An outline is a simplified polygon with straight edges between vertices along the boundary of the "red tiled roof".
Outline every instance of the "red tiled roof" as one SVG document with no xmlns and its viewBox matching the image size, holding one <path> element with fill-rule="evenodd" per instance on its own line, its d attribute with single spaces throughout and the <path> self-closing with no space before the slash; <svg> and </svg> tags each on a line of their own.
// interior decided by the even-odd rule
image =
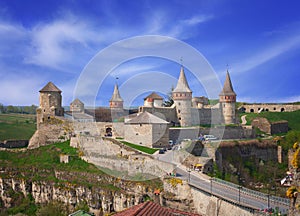
<svg viewBox="0 0 300 216">
<path fill-rule="evenodd" d="M 171 209 L 163 207 L 156 203 L 149 201 L 142 203 L 127 209 L 121 212 L 114 214 L 114 216 L 200 216 L 199 214 L 184 212 L 179 210 Z"/>
<path fill-rule="evenodd" d="M 158 99 L 163 100 L 163 98 L 161 96 L 154 92 L 151 93 L 151 94 L 144 98 L 144 100 L 148 99 L 149 98 L 154 99 Z"/>
</svg>

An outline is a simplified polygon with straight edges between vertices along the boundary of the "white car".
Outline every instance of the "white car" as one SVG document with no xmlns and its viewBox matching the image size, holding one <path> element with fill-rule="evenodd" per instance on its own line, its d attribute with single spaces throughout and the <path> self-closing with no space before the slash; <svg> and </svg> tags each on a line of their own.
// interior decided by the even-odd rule
<svg viewBox="0 0 300 216">
<path fill-rule="evenodd" d="M 206 141 L 215 140 L 219 139 L 213 135 L 205 135 L 203 136 L 205 140 Z"/>
</svg>

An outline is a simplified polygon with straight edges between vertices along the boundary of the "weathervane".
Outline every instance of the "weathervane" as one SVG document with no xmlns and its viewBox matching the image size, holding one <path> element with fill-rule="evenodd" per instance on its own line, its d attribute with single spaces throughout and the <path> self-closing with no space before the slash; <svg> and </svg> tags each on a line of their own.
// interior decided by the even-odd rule
<svg viewBox="0 0 300 216">
<path fill-rule="evenodd" d="M 182 67 L 183 65 L 183 57 L 181 55 L 180 59 L 180 63 Z"/>
<path fill-rule="evenodd" d="M 230 67 L 229 64 L 226 64 L 227 71 L 229 71 Z"/>
</svg>

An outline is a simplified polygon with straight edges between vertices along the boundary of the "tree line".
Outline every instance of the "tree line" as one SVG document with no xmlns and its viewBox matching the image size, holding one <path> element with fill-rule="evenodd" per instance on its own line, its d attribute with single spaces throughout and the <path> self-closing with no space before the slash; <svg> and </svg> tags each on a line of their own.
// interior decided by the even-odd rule
<svg viewBox="0 0 300 216">
<path fill-rule="evenodd" d="M 5 106 L 1 103 L 0 104 L 0 113 L 12 113 L 29 114 L 36 114 L 37 105 L 36 107 L 36 105 L 26 106 L 15 106 L 11 105 Z"/>
</svg>

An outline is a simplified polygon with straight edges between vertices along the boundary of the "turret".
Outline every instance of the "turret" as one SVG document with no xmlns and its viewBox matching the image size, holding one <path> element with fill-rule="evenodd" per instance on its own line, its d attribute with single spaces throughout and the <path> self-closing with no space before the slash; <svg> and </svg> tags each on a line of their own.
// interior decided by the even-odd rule
<svg viewBox="0 0 300 216">
<path fill-rule="evenodd" d="M 70 107 L 70 111 L 73 112 L 84 113 L 84 103 L 77 98 L 72 102 L 71 101 Z"/>
<path fill-rule="evenodd" d="M 163 102 L 163 98 L 161 96 L 154 92 L 151 93 L 151 94 L 144 98 L 144 106 L 147 107 L 162 107 Z"/>
<path fill-rule="evenodd" d="M 173 91 L 172 92 L 172 97 L 174 101 L 175 107 L 176 105 L 177 116 L 181 126 L 192 126 L 191 110 L 192 96 L 192 92 L 187 82 L 183 66 L 181 66 L 180 74 L 178 80 L 177 85 Z"/>
<path fill-rule="evenodd" d="M 62 101 L 61 90 L 51 82 L 48 83 L 48 84 L 39 91 L 40 95 L 39 99 L 40 103 L 39 107 L 37 110 L 37 122 L 38 124 L 43 122 L 48 119 L 52 116 L 63 116 L 64 114 L 64 108 L 62 108 Z"/>
<path fill-rule="evenodd" d="M 123 100 L 120 95 L 118 87 L 117 83 L 116 85 L 115 83 L 114 90 L 113 94 L 110 100 L 110 108 L 115 109 L 123 109 Z"/>
<path fill-rule="evenodd" d="M 236 119 L 235 114 L 236 116 L 235 110 L 236 98 L 236 94 L 233 89 L 232 84 L 228 70 L 226 76 L 226 77 L 223 88 L 219 95 L 219 100 L 225 124 L 232 124 L 236 123 Z"/>
</svg>

